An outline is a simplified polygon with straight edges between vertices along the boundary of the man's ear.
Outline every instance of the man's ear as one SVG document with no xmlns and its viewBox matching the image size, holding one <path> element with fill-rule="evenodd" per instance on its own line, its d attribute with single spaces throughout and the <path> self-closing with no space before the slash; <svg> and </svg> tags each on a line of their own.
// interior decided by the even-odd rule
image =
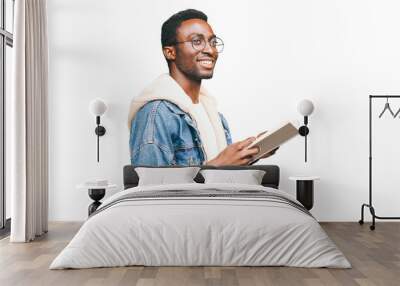
<svg viewBox="0 0 400 286">
<path fill-rule="evenodd" d="M 163 48 L 163 53 L 165 57 L 168 61 L 174 61 L 176 58 L 176 51 L 174 46 L 166 46 L 164 47 Z"/>
</svg>

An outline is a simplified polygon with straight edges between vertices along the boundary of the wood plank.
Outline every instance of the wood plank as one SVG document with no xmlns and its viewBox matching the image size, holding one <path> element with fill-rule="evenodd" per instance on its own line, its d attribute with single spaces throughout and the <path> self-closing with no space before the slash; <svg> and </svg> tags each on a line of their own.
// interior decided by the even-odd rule
<svg viewBox="0 0 400 286">
<path fill-rule="evenodd" d="M 48 270 L 49 265 L 56 256 L 67 244 L 81 226 L 80 222 L 60 223 L 50 223 L 50 232 L 32 243 L 9 243 L 8 237 L 0 241 L 0 285 L 5 286 L 30 285 L 54 285 L 61 286 L 86 285 L 84 286 L 97 285 L 175 286 L 186 285 L 211 286 L 220 285 L 238 286 L 293 285 L 317 286 L 322 285 L 343 285 L 380 286 L 399 285 L 400 277 L 400 222 L 379 222 L 377 229 L 373 232 L 369 230 L 368 225 L 361 226 L 356 223 L 341 222 L 335 223 L 322 223 L 321 225 L 331 238 L 344 253 L 352 264 L 353 269 L 318 269 L 283 267 L 145 267 L 141 266 L 106 268 L 100 268 L 77 270 Z"/>
</svg>

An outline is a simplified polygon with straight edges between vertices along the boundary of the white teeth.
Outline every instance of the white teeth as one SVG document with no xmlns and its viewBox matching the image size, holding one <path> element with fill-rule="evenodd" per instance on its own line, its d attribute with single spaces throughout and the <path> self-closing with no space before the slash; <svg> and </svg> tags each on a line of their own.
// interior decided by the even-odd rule
<svg viewBox="0 0 400 286">
<path fill-rule="evenodd" d="M 210 65 L 212 64 L 212 61 L 207 61 L 209 60 L 205 61 L 199 61 L 203 64 Z"/>
</svg>

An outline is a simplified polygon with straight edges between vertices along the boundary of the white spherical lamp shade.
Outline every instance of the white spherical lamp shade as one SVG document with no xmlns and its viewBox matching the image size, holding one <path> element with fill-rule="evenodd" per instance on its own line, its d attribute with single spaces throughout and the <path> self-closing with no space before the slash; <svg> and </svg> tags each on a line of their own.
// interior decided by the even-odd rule
<svg viewBox="0 0 400 286">
<path fill-rule="evenodd" d="M 300 101 L 297 107 L 298 111 L 298 112 L 304 116 L 308 116 L 312 113 L 314 109 L 314 105 L 313 105 L 312 101 L 305 99 L 301 101 Z"/>
<path fill-rule="evenodd" d="M 106 112 L 107 108 L 106 104 L 101 99 L 97 98 L 93 100 L 92 100 L 89 105 L 89 111 L 95 116 L 100 116 L 104 114 Z"/>
</svg>

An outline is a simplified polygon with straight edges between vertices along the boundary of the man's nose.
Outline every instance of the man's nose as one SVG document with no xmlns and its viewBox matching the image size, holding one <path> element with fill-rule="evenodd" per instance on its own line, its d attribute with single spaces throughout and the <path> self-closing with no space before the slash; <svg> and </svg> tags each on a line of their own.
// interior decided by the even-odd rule
<svg viewBox="0 0 400 286">
<path fill-rule="evenodd" d="M 212 47 L 209 41 L 205 41 L 205 45 L 203 51 L 205 53 L 211 54 L 214 55 L 217 53 L 216 48 Z"/>
</svg>

